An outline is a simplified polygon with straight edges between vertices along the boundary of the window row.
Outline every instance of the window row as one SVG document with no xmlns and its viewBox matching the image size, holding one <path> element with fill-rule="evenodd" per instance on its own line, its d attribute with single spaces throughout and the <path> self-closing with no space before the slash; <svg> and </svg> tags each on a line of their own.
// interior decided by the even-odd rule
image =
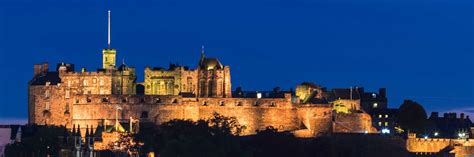
<svg viewBox="0 0 474 157">
<path fill-rule="evenodd" d="M 263 104 L 264 103 L 260 102 L 257 101 L 253 103 L 253 106 L 259 106 Z M 223 101 L 221 101 L 217 104 L 219 104 L 219 106 L 226 106 L 226 103 Z M 242 102 L 239 101 L 234 104 L 236 106 L 242 106 Z M 202 106 L 207 106 L 210 104 L 206 101 L 205 100 L 202 104 Z M 276 103 L 275 102 L 271 102 L 270 105 L 271 107 L 275 107 L 276 105 Z"/>
</svg>

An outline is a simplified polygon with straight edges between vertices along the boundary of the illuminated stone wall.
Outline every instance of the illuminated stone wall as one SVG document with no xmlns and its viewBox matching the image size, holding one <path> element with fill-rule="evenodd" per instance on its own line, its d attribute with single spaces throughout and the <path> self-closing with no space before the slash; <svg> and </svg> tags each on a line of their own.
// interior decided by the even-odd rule
<svg viewBox="0 0 474 157">
<path fill-rule="evenodd" d="M 439 152 L 447 148 L 449 152 L 455 154 L 456 157 L 459 156 L 474 156 L 474 139 L 455 139 L 433 138 L 417 138 L 415 133 L 410 133 L 406 142 L 406 147 L 409 152 L 424 154 L 434 154 Z"/>
<path fill-rule="evenodd" d="M 370 124 L 370 117 L 364 113 L 347 115 L 346 118 L 337 118 L 338 123 L 343 123 L 351 128 L 340 129 L 339 127 L 333 128 L 332 114 L 332 106 L 325 104 L 295 104 L 291 103 L 291 95 L 287 94 L 284 98 L 264 98 L 260 99 L 254 98 L 184 98 L 179 96 L 139 95 L 82 95 L 84 94 L 72 95 L 67 100 L 64 96 L 65 87 L 56 86 L 38 86 L 36 87 L 31 87 L 30 92 L 39 93 L 46 90 L 51 90 L 51 97 L 47 98 L 36 95 L 30 106 L 34 112 L 30 112 L 30 123 L 56 125 L 64 125 L 69 128 L 73 128 L 73 124 L 83 126 L 81 127 L 91 126 L 95 127 L 104 123 L 113 124 L 117 113 L 119 121 L 129 121 L 130 117 L 159 124 L 175 119 L 187 119 L 192 120 L 207 119 L 211 117 L 215 112 L 228 117 L 236 117 L 239 123 L 247 127 L 243 134 L 254 134 L 256 130 L 263 129 L 268 126 L 272 126 L 281 131 L 291 131 L 298 135 L 306 137 L 327 133 L 333 132 L 363 132 Z M 49 101 L 49 114 L 44 114 L 45 110 L 45 104 Z M 69 105 L 69 111 L 66 115 L 66 105 Z"/>
<path fill-rule="evenodd" d="M 145 94 L 150 95 L 177 95 L 182 92 L 192 93 L 196 93 L 197 85 L 197 70 L 187 70 L 182 67 L 177 67 L 173 70 L 157 69 L 152 69 L 146 66 L 145 71 L 145 78 L 144 82 L 145 88 Z"/>
<path fill-rule="evenodd" d="M 348 114 L 342 113 L 340 114 L 336 114 L 334 123 L 333 128 L 334 132 L 343 133 L 365 133 L 365 132 L 369 133 L 376 132 L 376 129 L 372 127 L 372 123 L 371 116 L 365 113 L 354 113 Z"/>
</svg>

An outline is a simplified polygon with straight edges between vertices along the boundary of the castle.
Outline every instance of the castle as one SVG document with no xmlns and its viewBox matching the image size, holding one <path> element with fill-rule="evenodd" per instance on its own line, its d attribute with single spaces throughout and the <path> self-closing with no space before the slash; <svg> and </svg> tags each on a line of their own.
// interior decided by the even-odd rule
<svg viewBox="0 0 474 157">
<path fill-rule="evenodd" d="M 246 93 L 241 91 L 232 92 L 230 67 L 223 64 L 217 59 L 206 57 L 203 49 L 196 68 L 191 68 L 171 63 L 169 69 L 145 67 L 144 72 L 144 82 L 137 82 L 136 69 L 125 64 L 117 65 L 116 60 L 117 49 L 110 48 L 110 28 L 109 30 L 109 47 L 102 50 L 102 67 L 95 71 L 88 71 L 83 68 L 79 71 L 75 70 L 74 64 L 64 63 L 57 64 L 55 70 L 51 70 L 48 63 L 34 65 L 34 74 L 28 85 L 28 120 L 30 124 L 49 125 L 63 125 L 70 129 L 78 125 L 94 128 L 120 122 L 128 122 L 134 119 L 140 122 L 151 122 L 159 124 L 175 119 L 188 119 L 193 120 L 208 119 L 215 113 L 231 117 L 236 117 L 240 124 L 245 125 L 244 135 L 252 134 L 271 125 L 281 131 L 290 131 L 301 137 L 311 137 L 319 135 L 338 132 L 369 133 L 378 131 L 372 127 L 371 117 L 361 109 L 360 90 L 354 89 L 336 89 L 330 90 L 311 83 L 304 83 L 297 86 L 295 91 L 282 91 Z M 109 15 L 109 29 L 110 27 L 110 13 Z"/>
</svg>

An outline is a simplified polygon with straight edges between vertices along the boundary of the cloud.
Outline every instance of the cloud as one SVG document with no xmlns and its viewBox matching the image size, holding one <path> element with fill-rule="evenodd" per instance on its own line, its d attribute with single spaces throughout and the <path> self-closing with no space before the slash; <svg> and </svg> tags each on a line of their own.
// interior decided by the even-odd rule
<svg viewBox="0 0 474 157">
<path fill-rule="evenodd" d="M 449 110 L 443 113 L 453 112 L 458 113 L 458 116 L 460 113 L 464 113 L 467 117 L 468 115 L 472 121 L 474 117 L 474 107 L 467 107 L 465 108 L 455 108 L 451 110 Z"/>
<path fill-rule="evenodd" d="M 0 118 L 0 125 L 9 125 L 14 124 L 23 125 L 28 123 L 28 120 L 25 118 Z"/>
</svg>

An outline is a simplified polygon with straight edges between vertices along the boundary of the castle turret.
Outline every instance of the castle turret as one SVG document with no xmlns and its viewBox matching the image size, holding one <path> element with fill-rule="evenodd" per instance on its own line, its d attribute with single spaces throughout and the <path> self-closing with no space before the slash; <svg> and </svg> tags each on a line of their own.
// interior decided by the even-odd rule
<svg viewBox="0 0 474 157">
<path fill-rule="evenodd" d="M 115 68 L 116 64 L 116 51 L 114 48 L 110 48 L 110 29 L 111 25 L 110 20 L 110 15 L 111 11 L 109 9 L 108 14 L 108 48 L 103 49 L 102 53 L 103 57 L 103 64 L 102 68 L 105 69 L 111 69 Z"/>
</svg>

